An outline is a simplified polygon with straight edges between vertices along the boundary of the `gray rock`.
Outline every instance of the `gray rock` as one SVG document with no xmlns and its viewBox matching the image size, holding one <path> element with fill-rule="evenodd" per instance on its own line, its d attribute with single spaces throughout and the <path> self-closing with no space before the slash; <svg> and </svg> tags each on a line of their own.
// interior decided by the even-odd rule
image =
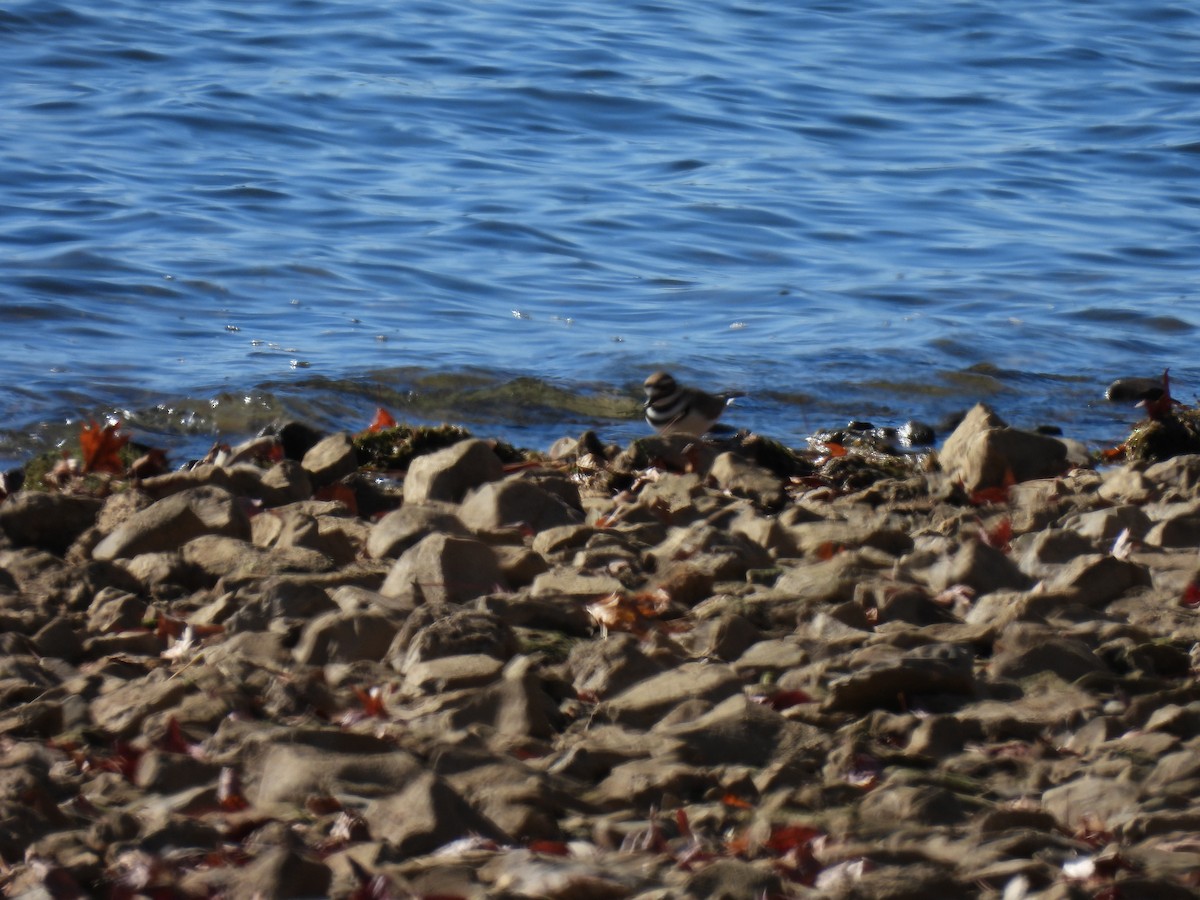
<svg viewBox="0 0 1200 900">
<path fill-rule="evenodd" d="M 473 610 L 456 610 L 447 615 L 439 615 L 428 607 L 423 607 L 411 616 L 397 635 L 389 652 L 389 659 L 394 668 L 405 673 L 418 662 L 449 656 L 481 653 L 505 661 L 515 654 L 517 646 L 516 638 L 510 626 L 503 620 L 490 614 Z"/>
<path fill-rule="evenodd" d="M 420 693 L 442 693 L 490 685 L 500 677 L 504 667 L 504 662 L 491 655 L 476 653 L 447 656 L 416 661 L 406 667 L 405 684 L 406 689 Z"/>
<path fill-rule="evenodd" d="M 1096 554 L 1078 557 L 1066 565 L 1056 574 L 1046 582 L 1046 589 L 1068 594 L 1077 602 L 1093 609 L 1101 609 L 1134 588 L 1147 586 L 1151 583 L 1149 574 L 1145 567 L 1134 562 Z"/>
<path fill-rule="evenodd" d="M 477 439 L 466 439 L 441 450 L 420 456 L 413 460 L 405 476 L 403 494 L 405 504 L 422 504 L 430 501 L 461 502 L 469 490 L 488 482 L 500 480 L 504 476 L 503 463 L 487 443 Z"/>
<path fill-rule="evenodd" d="M 1159 491 L 1156 485 L 1137 468 L 1131 465 L 1127 465 L 1102 473 L 1103 480 L 1098 491 L 1099 496 L 1111 502 L 1119 504 L 1144 504 L 1157 498 Z"/>
<path fill-rule="evenodd" d="M 1007 554 L 977 540 L 967 540 L 952 556 L 940 558 L 924 575 L 931 590 L 937 593 L 955 585 L 963 584 L 972 588 L 980 595 L 999 590 L 1028 588 L 1031 583 L 1029 577 L 1022 572 Z"/>
<path fill-rule="evenodd" d="M 506 586 L 495 555 L 490 547 L 477 540 L 435 533 L 428 536 L 406 551 L 393 566 L 379 593 L 389 597 L 420 597 L 427 603 L 464 603 Z"/>
<path fill-rule="evenodd" d="M 1043 808 L 1055 817 L 1062 826 L 1072 831 L 1087 823 L 1101 822 L 1110 828 L 1119 826 L 1131 820 L 1139 811 L 1138 795 L 1140 787 L 1129 779 L 1102 777 L 1085 775 L 1043 792 L 1041 800 Z"/>
<path fill-rule="evenodd" d="M 273 847 L 267 849 L 237 873 L 231 893 L 236 896 L 249 897 L 270 897 L 279 900 L 302 900 L 315 897 L 325 896 L 332 879 L 332 874 L 328 866 L 311 856 L 292 848 Z"/>
<path fill-rule="evenodd" d="M 1150 528 L 1151 523 L 1145 512 L 1140 507 L 1125 505 L 1069 515 L 1061 521 L 1060 527 L 1073 532 L 1091 541 L 1094 547 L 1107 550 L 1123 530 L 1128 530 L 1132 538 L 1140 540 Z"/>
<path fill-rule="evenodd" d="M 250 539 L 250 523 L 233 496 L 222 488 L 205 486 L 192 488 L 168 496 L 133 514 L 95 547 L 92 557 L 102 560 L 129 558 L 145 553 L 177 550 L 189 541 L 204 535 L 221 536 L 242 540 Z"/>
</svg>

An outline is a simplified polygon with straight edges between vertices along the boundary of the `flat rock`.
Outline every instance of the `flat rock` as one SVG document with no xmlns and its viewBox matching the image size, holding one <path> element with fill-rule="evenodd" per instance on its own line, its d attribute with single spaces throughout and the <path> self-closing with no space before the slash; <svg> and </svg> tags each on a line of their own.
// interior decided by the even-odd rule
<svg viewBox="0 0 1200 900">
<path fill-rule="evenodd" d="M 321 439 L 304 454 L 302 466 L 307 473 L 314 487 L 321 487 L 337 481 L 355 472 L 358 466 L 357 457 L 350 434 L 339 432 Z"/>
<path fill-rule="evenodd" d="M 967 492 L 1003 485 L 1010 475 L 1018 482 L 1055 476 L 1063 472 L 1067 464 L 1067 448 L 1060 440 L 1043 435 L 1011 428 L 983 404 L 976 404 L 947 439 L 939 455 L 941 466 L 951 478 L 960 481 Z"/>
<path fill-rule="evenodd" d="M 133 557 L 145 553 L 177 550 L 189 541 L 202 536 L 221 536 L 247 541 L 250 537 L 250 522 L 231 493 L 218 487 L 207 486 L 192 488 L 170 495 L 133 514 L 95 547 L 92 554 L 95 559 L 104 560 Z"/>
<path fill-rule="evenodd" d="M 373 558 L 395 558 L 427 536 L 436 533 L 465 536 L 469 533 L 450 507 L 438 505 L 406 503 L 398 509 L 384 515 L 371 529 L 366 545 L 366 553 Z"/>
</svg>

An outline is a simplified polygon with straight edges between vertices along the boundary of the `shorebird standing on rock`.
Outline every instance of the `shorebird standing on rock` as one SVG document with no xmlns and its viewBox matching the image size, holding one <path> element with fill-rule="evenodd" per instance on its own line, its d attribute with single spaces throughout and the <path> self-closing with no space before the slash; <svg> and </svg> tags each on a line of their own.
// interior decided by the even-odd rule
<svg viewBox="0 0 1200 900">
<path fill-rule="evenodd" d="M 709 431 L 721 416 L 730 400 L 739 395 L 713 395 L 698 389 L 680 386 L 670 374 L 660 371 L 649 376 L 643 384 L 647 398 L 644 404 L 646 421 L 660 434 L 683 434 L 699 436 Z"/>
</svg>

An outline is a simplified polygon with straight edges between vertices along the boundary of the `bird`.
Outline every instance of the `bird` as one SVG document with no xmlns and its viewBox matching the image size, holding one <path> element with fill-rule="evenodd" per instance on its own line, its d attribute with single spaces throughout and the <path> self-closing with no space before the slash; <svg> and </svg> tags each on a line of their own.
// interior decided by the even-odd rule
<svg viewBox="0 0 1200 900">
<path fill-rule="evenodd" d="M 714 395 L 698 389 L 680 386 L 670 374 L 660 371 L 649 376 L 644 383 L 646 398 L 644 405 L 646 422 L 660 434 L 682 434 L 699 436 L 709 431 L 721 416 L 733 395 Z"/>
</svg>

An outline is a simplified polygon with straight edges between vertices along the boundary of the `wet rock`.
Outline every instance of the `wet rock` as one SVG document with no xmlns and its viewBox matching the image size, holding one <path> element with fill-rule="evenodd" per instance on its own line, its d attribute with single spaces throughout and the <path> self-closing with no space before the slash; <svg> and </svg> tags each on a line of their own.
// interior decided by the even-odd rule
<svg viewBox="0 0 1200 900">
<path fill-rule="evenodd" d="M 504 476 L 503 463 L 487 443 L 477 439 L 467 439 L 435 452 L 420 456 L 413 460 L 405 476 L 404 487 L 404 504 L 420 504 L 432 501 L 461 502 L 469 490 L 488 482 L 500 480 Z"/>
<path fill-rule="evenodd" d="M 345 433 L 337 433 L 321 439 L 304 454 L 302 462 L 303 469 L 307 472 L 314 487 L 318 488 L 335 482 L 357 471 L 357 455 L 350 435 Z"/>
<path fill-rule="evenodd" d="M 504 587 L 504 580 L 492 548 L 477 540 L 433 533 L 403 553 L 391 569 L 379 593 L 389 597 L 418 597 L 427 603 L 462 603 Z"/>
<path fill-rule="evenodd" d="M 553 527 L 581 523 L 584 517 L 581 510 L 565 502 L 559 494 L 546 490 L 518 474 L 497 482 L 490 482 L 473 491 L 462 503 L 459 515 L 464 524 L 473 532 L 490 532 L 513 527 L 524 527 L 537 532 Z"/>
<path fill-rule="evenodd" d="M 36 491 L 19 491 L 0 504 L 0 531 L 17 547 L 30 546 L 37 547 L 59 555 L 63 554 L 79 535 L 92 526 L 103 503 L 94 498 Z"/>
<path fill-rule="evenodd" d="M 131 516 L 100 542 L 93 551 L 94 558 L 100 560 L 129 558 L 145 553 L 177 550 L 187 542 L 204 535 L 221 536 L 247 541 L 250 536 L 250 524 L 233 495 L 220 488 L 208 486 L 188 489 L 159 500 Z"/>
<path fill-rule="evenodd" d="M 951 478 L 961 482 L 967 492 L 1003 485 L 1009 473 L 1017 481 L 1051 477 L 1064 472 L 1067 464 L 1067 449 L 1061 441 L 1044 435 L 1010 428 L 993 412 L 982 404 L 976 404 L 947 439 L 939 456 L 941 466 Z"/>
</svg>

